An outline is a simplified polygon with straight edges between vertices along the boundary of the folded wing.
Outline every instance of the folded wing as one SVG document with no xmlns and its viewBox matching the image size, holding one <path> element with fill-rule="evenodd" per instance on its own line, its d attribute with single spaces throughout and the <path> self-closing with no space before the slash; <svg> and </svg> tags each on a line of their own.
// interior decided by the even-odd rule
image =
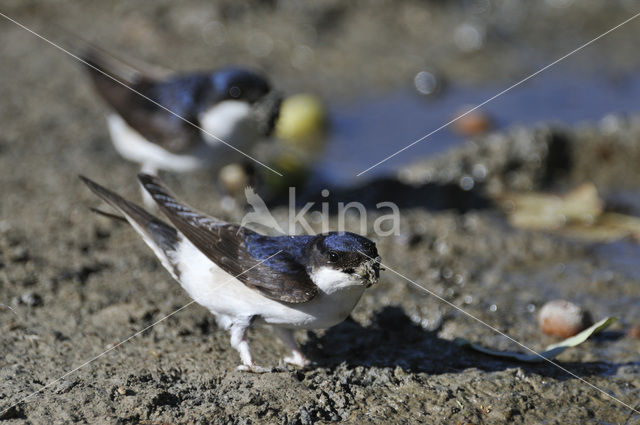
<svg viewBox="0 0 640 425">
<path fill-rule="evenodd" d="M 248 240 L 257 237 L 256 233 L 246 228 L 222 222 L 192 209 L 175 198 L 159 181 L 156 177 L 140 173 L 139 178 L 144 187 L 150 194 L 173 225 L 208 258 L 228 273 L 236 277 L 246 285 L 269 298 L 290 303 L 302 303 L 311 300 L 317 293 L 317 288 L 308 275 L 304 267 L 291 254 L 279 249 L 277 245 L 260 251 L 256 256 L 251 255 L 247 247 Z M 265 262 L 256 265 L 260 260 Z"/>
<path fill-rule="evenodd" d="M 86 67 L 96 90 L 112 109 L 123 118 L 126 123 L 149 141 L 173 153 L 180 153 L 188 150 L 201 140 L 199 130 L 193 126 L 159 106 L 158 104 L 198 126 L 195 99 L 185 98 L 184 94 L 185 86 L 203 84 L 199 75 L 183 81 L 161 81 L 153 79 L 139 72 L 131 71 L 131 68 L 94 48 L 86 51 L 82 58 L 88 66 Z"/>
</svg>

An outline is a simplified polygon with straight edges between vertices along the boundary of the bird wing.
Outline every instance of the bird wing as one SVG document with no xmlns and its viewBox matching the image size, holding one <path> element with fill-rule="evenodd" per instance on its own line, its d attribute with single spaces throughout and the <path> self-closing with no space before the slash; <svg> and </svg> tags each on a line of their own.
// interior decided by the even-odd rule
<svg viewBox="0 0 640 425">
<path fill-rule="evenodd" d="M 82 57 L 97 92 L 125 121 L 131 127 L 149 141 L 173 153 L 185 152 L 201 141 L 200 131 L 179 117 L 199 126 L 193 98 L 184 97 L 184 90 L 199 82 L 197 76 L 179 85 L 170 80 L 157 80 L 135 71 L 129 66 L 97 49 L 88 49 Z M 165 109 L 172 111 L 175 115 Z"/>
<path fill-rule="evenodd" d="M 140 235 L 148 246 L 152 249 L 163 265 L 172 275 L 174 278 L 178 279 L 179 271 L 173 259 L 175 253 L 181 241 L 181 237 L 176 229 L 168 224 L 149 213 L 145 210 L 137 205 L 126 200 L 117 194 L 83 176 L 80 176 L 81 180 L 98 196 L 122 214 L 124 217 L 104 212 L 100 210 L 93 210 L 101 214 L 116 219 L 124 219 L 129 222 L 132 226 Z"/>
<path fill-rule="evenodd" d="M 155 177 L 140 173 L 139 178 L 144 187 L 157 203 L 162 211 L 176 228 L 207 257 L 226 272 L 232 275 L 249 287 L 269 298 L 289 303 L 303 303 L 312 299 L 317 293 L 318 289 L 309 276 L 304 266 L 291 253 L 279 249 L 277 245 L 264 245 L 263 249 L 251 251 L 249 245 L 251 239 L 268 238 L 243 227 L 226 223 L 195 211 L 175 198 Z"/>
</svg>

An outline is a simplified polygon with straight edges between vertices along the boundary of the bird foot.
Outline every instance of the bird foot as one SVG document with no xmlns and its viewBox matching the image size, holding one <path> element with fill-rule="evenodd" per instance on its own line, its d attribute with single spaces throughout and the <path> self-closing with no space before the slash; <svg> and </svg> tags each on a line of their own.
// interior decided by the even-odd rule
<svg viewBox="0 0 640 425">
<path fill-rule="evenodd" d="M 253 373 L 261 374 L 262 373 L 269 373 L 273 371 L 273 368 L 268 368 L 255 365 L 244 365 L 244 364 L 236 367 L 236 371 L 246 372 Z"/>
<path fill-rule="evenodd" d="M 283 360 L 285 363 L 290 364 L 296 366 L 300 368 L 304 368 L 310 365 L 312 363 L 300 352 L 293 352 L 291 356 L 284 357 Z"/>
</svg>

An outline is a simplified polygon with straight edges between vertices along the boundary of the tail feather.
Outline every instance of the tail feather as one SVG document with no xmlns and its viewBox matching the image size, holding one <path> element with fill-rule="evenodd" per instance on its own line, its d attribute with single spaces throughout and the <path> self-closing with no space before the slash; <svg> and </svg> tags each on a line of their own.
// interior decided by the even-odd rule
<svg viewBox="0 0 640 425">
<path fill-rule="evenodd" d="M 104 211 L 97 208 L 96 208 L 91 207 L 90 210 L 95 213 L 115 220 L 127 222 L 126 218 L 122 216 Z"/>
<path fill-rule="evenodd" d="M 164 267 L 177 279 L 179 274 L 177 269 L 173 260 L 174 254 L 181 240 L 181 237 L 175 228 L 151 214 L 138 205 L 126 200 L 117 194 L 83 176 L 79 176 L 82 181 L 97 195 L 124 216 L 124 217 L 142 237 L 147 244 L 161 261 Z"/>
</svg>

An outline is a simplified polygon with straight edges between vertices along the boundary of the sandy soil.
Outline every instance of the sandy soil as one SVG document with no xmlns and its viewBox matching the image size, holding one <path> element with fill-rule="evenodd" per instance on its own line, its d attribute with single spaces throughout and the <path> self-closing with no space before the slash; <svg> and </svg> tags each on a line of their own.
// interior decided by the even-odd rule
<svg viewBox="0 0 640 425">
<path fill-rule="evenodd" d="M 368 199 L 396 200 L 403 208 L 400 235 L 376 240 L 384 262 L 403 275 L 536 350 L 554 341 L 540 334 L 535 323 L 535 311 L 550 298 L 568 298 L 588 308 L 596 319 L 613 314 L 621 320 L 610 330 L 560 357 L 558 362 L 575 377 L 550 364 L 528 365 L 497 359 L 459 348 L 451 341 L 458 336 L 503 349 L 519 347 L 388 270 L 363 299 L 348 321 L 330 330 L 298 334 L 304 350 L 316 363 L 311 368 L 256 375 L 233 371 L 239 359 L 208 311 L 194 304 L 0 415 L 2 423 L 319 423 L 337 421 L 352 423 L 640 423 L 640 417 L 587 384 L 584 380 L 637 409 L 640 396 L 639 340 L 625 336 L 625 330 L 640 317 L 636 242 L 629 240 L 604 245 L 514 229 L 488 197 L 498 190 L 563 190 L 589 180 L 620 210 L 640 212 L 637 199 L 640 121 L 610 116 L 601 122 L 574 129 L 519 129 L 481 139 L 464 148 L 405 167 L 396 177 L 367 186 Z M 108 141 L 101 104 L 94 98 L 77 62 L 7 21 L 2 21 L 0 51 L 0 374 L 0 410 L 7 407 L 191 301 L 129 227 L 91 214 L 88 208 L 98 203 L 75 176 L 84 173 L 136 200 L 135 166 L 119 159 Z M 40 3 L 8 1 L 1 11 L 49 35 L 59 24 L 109 48 L 177 70 L 209 67 L 221 62 L 249 63 L 267 69 L 289 91 L 313 86 L 322 96 L 356 96 L 364 91 L 392 89 L 403 84 L 425 66 L 437 67 L 448 78 L 469 82 L 521 74 L 538 53 L 551 58 L 630 15 L 630 2 L 581 2 L 568 12 L 547 6 L 522 6 L 511 19 L 465 7 L 455 2 L 381 2 L 369 7 L 332 2 L 302 7 L 293 2 L 257 2 L 249 8 L 230 1 L 211 8 L 208 2 L 172 3 Z M 232 220 L 239 220 L 243 211 L 221 211 L 207 175 L 169 176 L 165 181 L 193 205 Z M 595 57 L 618 73 L 635 66 L 635 39 L 627 34 L 579 57 L 574 67 Z M 451 46 L 451 28 L 469 20 L 483 23 L 493 55 L 461 52 Z M 265 328 L 251 332 L 254 355 L 263 365 L 277 365 L 284 351 Z M 457 186 L 480 162 L 487 172 L 468 193 Z M 267 56 L 249 45 L 267 32 L 273 43 Z M 523 47 L 547 39 L 544 50 L 530 56 Z M 342 195 L 362 200 L 363 190 L 348 187 Z M 533 22 L 529 29 L 513 22 Z"/>
</svg>

